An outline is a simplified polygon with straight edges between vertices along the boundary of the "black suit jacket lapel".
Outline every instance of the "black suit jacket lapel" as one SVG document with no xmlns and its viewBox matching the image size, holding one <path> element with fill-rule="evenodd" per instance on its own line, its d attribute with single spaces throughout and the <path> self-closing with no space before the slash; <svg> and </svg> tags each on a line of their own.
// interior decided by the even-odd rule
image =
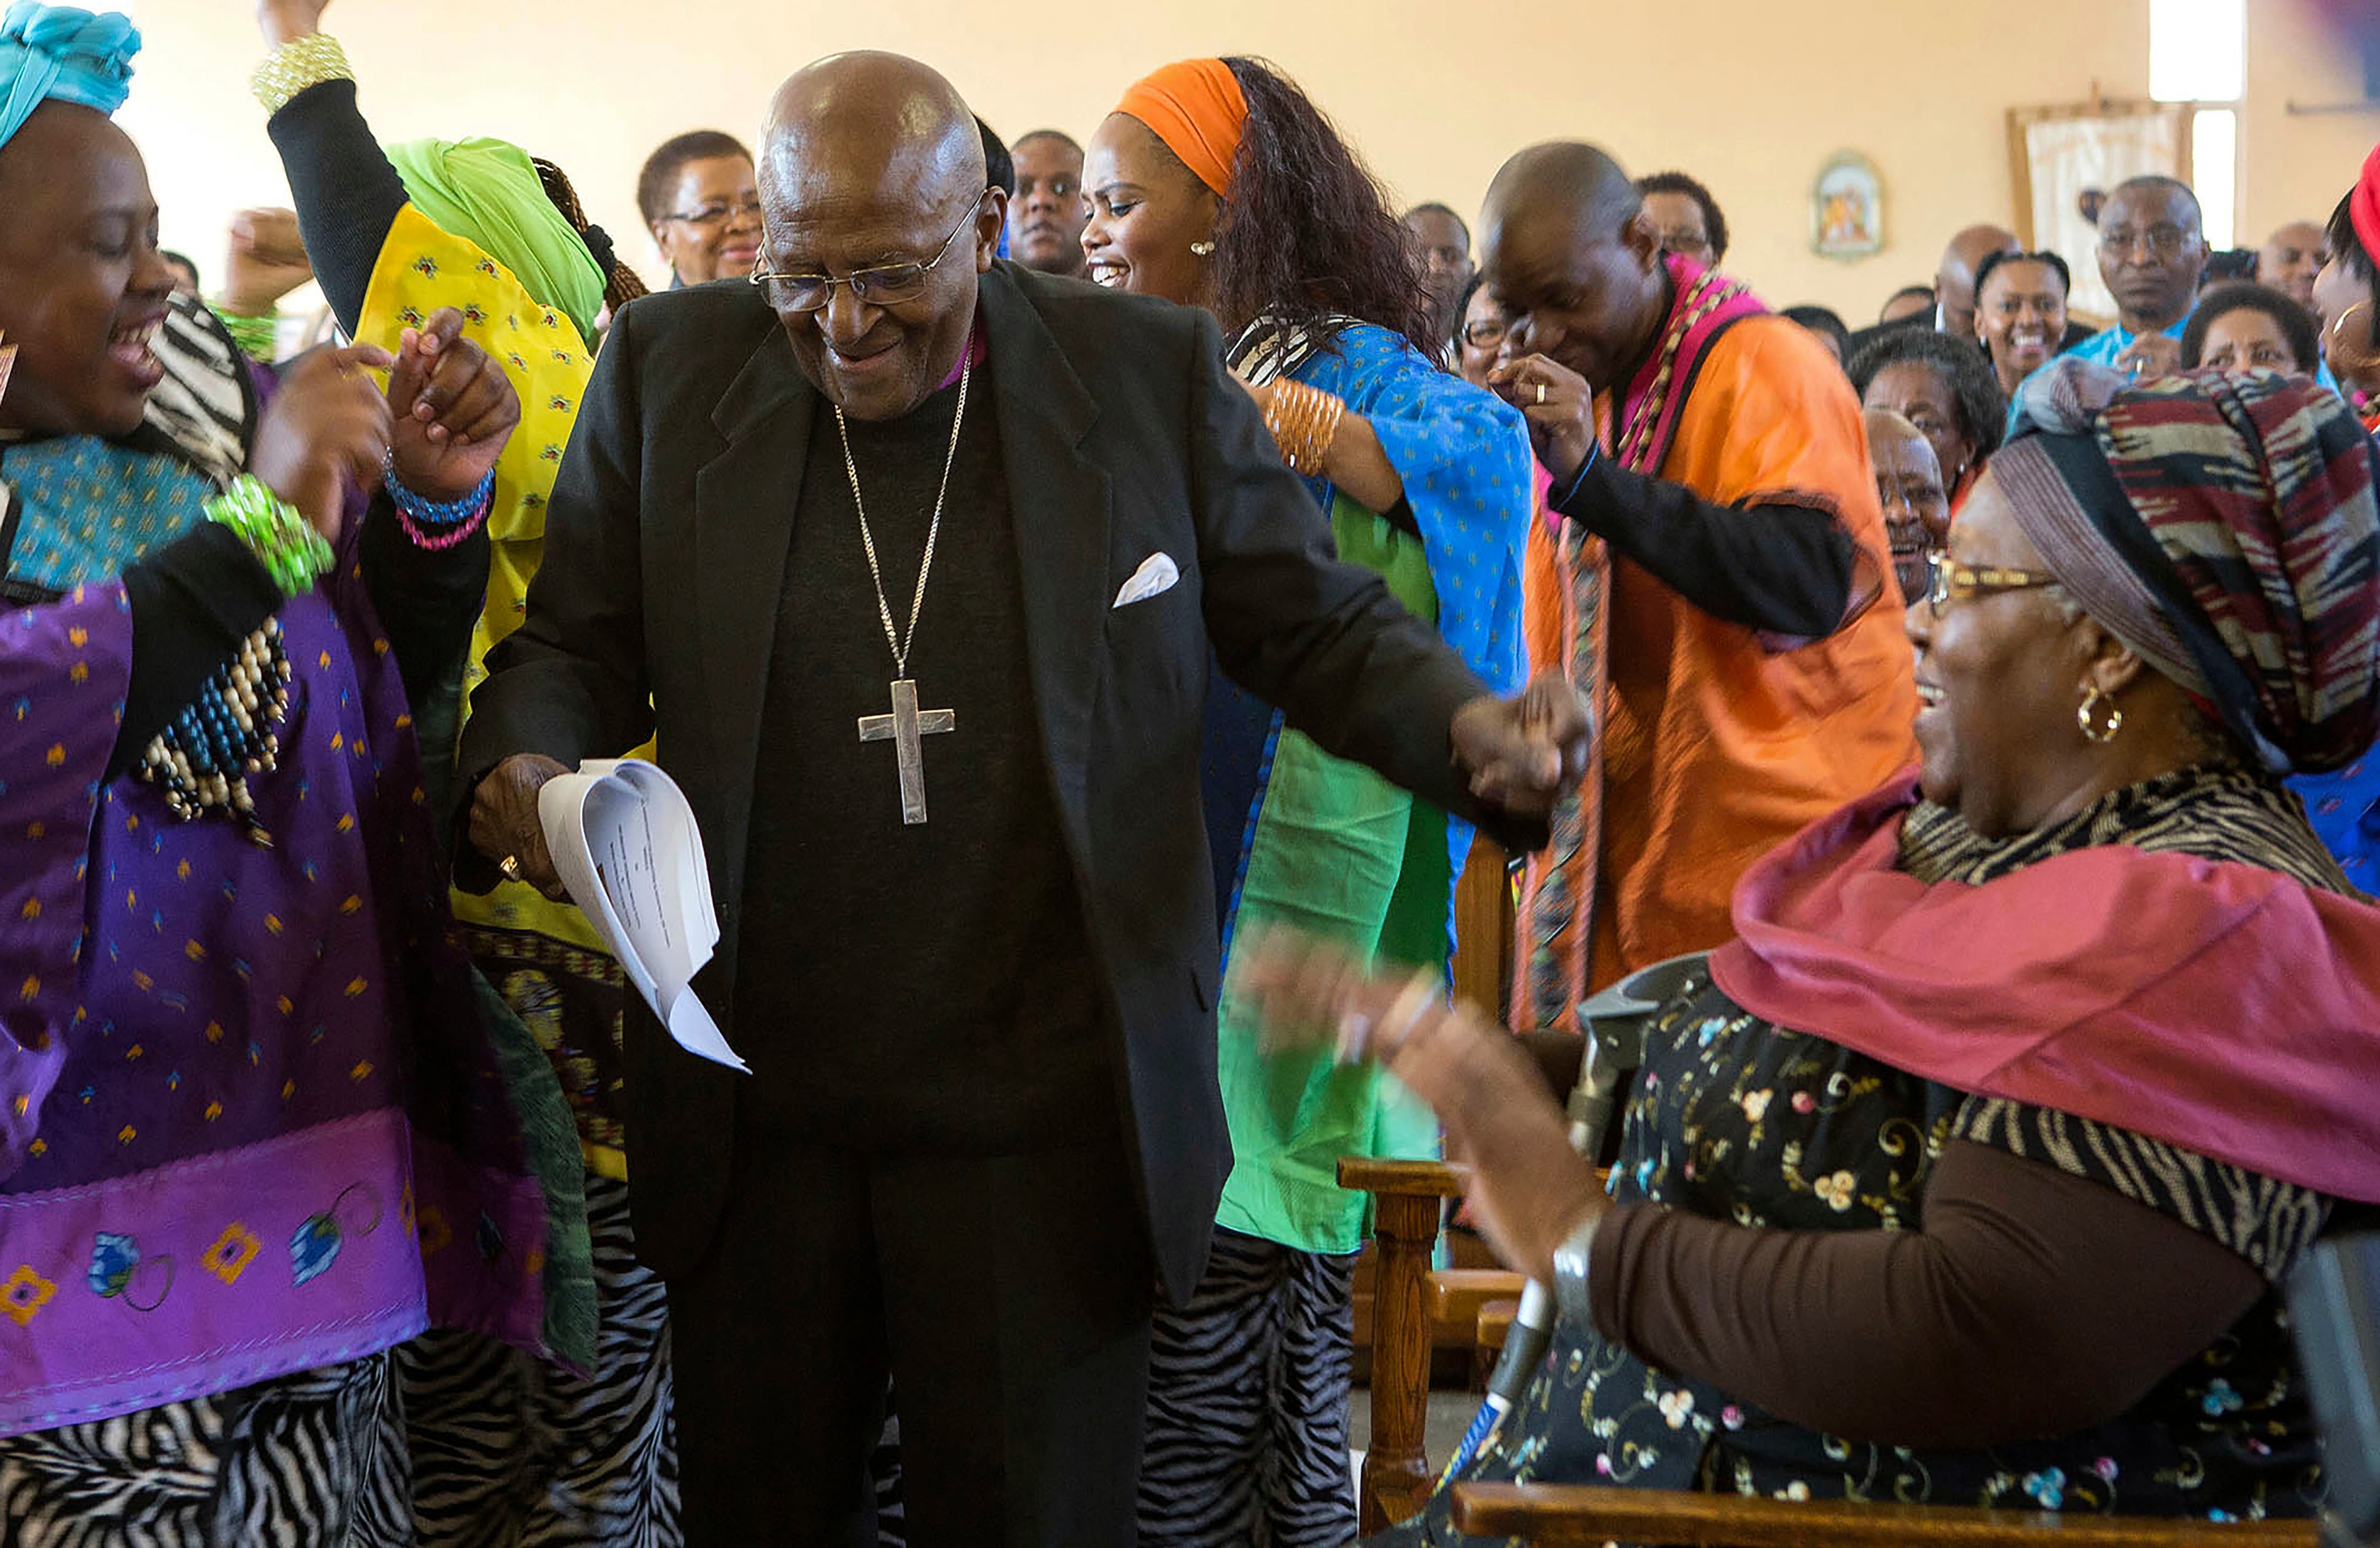
<svg viewBox="0 0 2380 1548">
<path fill-rule="evenodd" d="M 1082 453 L 1081 443 L 1099 414 L 1098 405 L 1004 264 L 983 276 L 979 294 L 1014 529 L 1019 554 L 1030 670 L 1040 732 L 1069 840 L 1079 859 L 1091 853 L 1086 775 L 1098 676 L 1104 665 L 1104 616 L 1108 605 L 1110 486 L 1107 472 Z"/>
<path fill-rule="evenodd" d="M 698 608 L 710 725 L 715 737 L 724 827 L 714 843 L 727 884 L 722 896 L 739 902 L 762 714 L 787 556 L 818 395 L 799 372 L 783 332 L 773 326 L 713 409 L 710 420 L 728 441 L 726 449 L 698 470 L 696 480 L 697 568 L 710 594 Z"/>
</svg>

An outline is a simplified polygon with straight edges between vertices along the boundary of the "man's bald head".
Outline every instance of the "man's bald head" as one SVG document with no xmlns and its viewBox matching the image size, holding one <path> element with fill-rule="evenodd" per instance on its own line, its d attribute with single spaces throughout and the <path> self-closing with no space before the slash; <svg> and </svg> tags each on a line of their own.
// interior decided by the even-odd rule
<svg viewBox="0 0 2380 1548">
<path fill-rule="evenodd" d="M 1581 142 L 1547 142 L 1525 149 L 1508 160 L 1491 183 L 1483 210 L 1483 225 L 1489 228 L 1520 221 L 1562 223 L 1587 240 L 1614 240 L 1642 208 L 1642 196 L 1634 183 L 1614 159 L 1596 146 Z"/>
<path fill-rule="evenodd" d="M 949 81 L 924 64 L 887 53 L 848 53 L 820 60 L 787 79 L 771 102 L 759 164 L 764 270 L 792 278 L 767 287 L 805 375 L 833 403 L 854 417 L 870 421 L 896 417 L 918 406 L 956 367 L 974 322 L 979 276 L 990 267 L 1005 215 L 1002 196 L 987 188 L 983 142 L 976 118 Z"/>
<path fill-rule="evenodd" d="M 2014 254 L 2023 251 L 2016 234 L 1999 226 L 1985 224 L 1962 228 L 1947 244 L 1938 266 L 1935 287 L 1938 305 L 1937 324 L 1942 331 L 1961 338 L 1975 339 L 1975 272 L 1985 259 L 1995 252 Z"/>
<path fill-rule="evenodd" d="M 1482 212 L 1478 267 L 1482 284 L 1507 316 L 1506 358 L 1538 353 L 1600 390 L 1614 386 L 1649 345 L 1666 310 L 1667 284 L 1658 235 L 1643 216 L 1642 195 L 1625 171 L 1605 151 L 1580 142 L 1551 142 L 1525 149 L 1504 163 L 1488 188 Z"/>
<path fill-rule="evenodd" d="M 773 190 L 787 203 L 805 203 L 819 196 L 846 196 L 854 185 L 888 191 L 896 187 L 937 203 L 978 192 L 987 185 L 983 147 L 976 117 L 952 84 L 932 67 L 897 54 L 860 51 L 831 55 L 806 67 L 783 82 L 772 99 L 764 131 L 760 166 L 764 200 Z"/>
</svg>

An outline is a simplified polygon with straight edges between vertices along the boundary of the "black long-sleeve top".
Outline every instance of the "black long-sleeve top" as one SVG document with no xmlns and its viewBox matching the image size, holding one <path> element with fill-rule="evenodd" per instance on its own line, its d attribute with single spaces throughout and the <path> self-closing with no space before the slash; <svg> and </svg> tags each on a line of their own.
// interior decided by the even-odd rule
<svg viewBox="0 0 2380 1548">
<path fill-rule="evenodd" d="M 1735 507 L 1709 503 L 1682 485 L 1621 469 L 1606 454 L 1593 457 L 1566 488 L 1549 493 L 1550 507 L 1610 543 L 1613 549 L 1712 616 L 1756 630 L 1794 638 L 1823 638 L 1842 626 L 1850 609 L 1856 555 L 1851 534 L 1833 514 L 1815 507 L 1778 502 Z"/>
<path fill-rule="evenodd" d="M 371 276 L 395 219 L 408 199 L 403 182 L 359 111 L 354 80 L 337 79 L 319 83 L 298 93 L 270 118 L 266 128 L 283 160 L 307 250 L 320 285 L 343 328 L 355 334 Z"/>
</svg>

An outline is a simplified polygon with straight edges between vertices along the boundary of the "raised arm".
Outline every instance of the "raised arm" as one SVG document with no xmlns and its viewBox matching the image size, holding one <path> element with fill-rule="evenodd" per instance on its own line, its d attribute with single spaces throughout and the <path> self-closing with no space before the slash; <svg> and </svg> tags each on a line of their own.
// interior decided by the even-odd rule
<svg viewBox="0 0 2380 1548">
<path fill-rule="evenodd" d="M 354 337 L 373 270 L 394 221 L 407 200 L 403 182 L 359 112 L 356 85 L 335 46 L 318 28 L 327 0 L 260 0 L 259 26 L 273 55 L 260 73 L 259 95 L 272 114 L 267 131 L 281 154 L 315 274 L 343 328 Z"/>
</svg>

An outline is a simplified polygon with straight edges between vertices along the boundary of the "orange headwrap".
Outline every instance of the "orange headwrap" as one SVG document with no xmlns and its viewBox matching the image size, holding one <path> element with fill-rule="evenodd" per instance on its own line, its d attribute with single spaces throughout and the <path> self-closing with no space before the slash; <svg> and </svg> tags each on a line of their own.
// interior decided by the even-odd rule
<svg viewBox="0 0 2380 1548">
<path fill-rule="evenodd" d="M 1114 111 L 1134 116 L 1148 127 L 1218 196 L 1228 196 L 1232 163 L 1247 114 L 1245 99 L 1236 78 L 1220 58 L 1198 58 L 1168 65 L 1128 88 Z"/>
</svg>

